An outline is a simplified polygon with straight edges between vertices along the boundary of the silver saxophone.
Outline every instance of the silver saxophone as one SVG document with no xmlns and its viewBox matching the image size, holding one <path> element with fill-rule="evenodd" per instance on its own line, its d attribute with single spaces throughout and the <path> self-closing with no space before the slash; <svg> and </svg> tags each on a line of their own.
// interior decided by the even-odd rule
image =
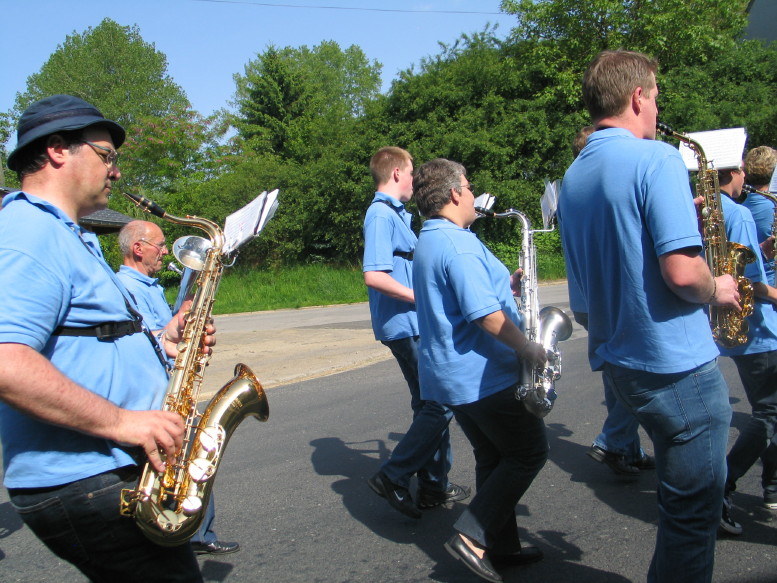
<svg viewBox="0 0 777 583">
<path fill-rule="evenodd" d="M 561 378 L 561 354 L 557 343 L 567 339 L 572 335 L 572 320 L 560 309 L 553 306 L 539 307 L 536 259 L 536 248 L 534 242 L 534 234 L 538 232 L 549 232 L 554 229 L 532 230 L 528 216 L 513 208 L 499 214 L 483 208 L 476 208 L 477 212 L 483 216 L 495 218 L 517 218 L 522 226 L 522 245 L 520 266 L 523 270 L 519 308 L 523 315 L 525 323 L 525 334 L 530 342 L 540 343 L 546 351 L 547 361 L 544 366 L 535 367 L 524 361 L 520 383 L 516 391 L 516 398 L 522 401 L 529 412 L 540 418 L 544 418 L 551 410 L 558 395 L 555 389 L 555 381 Z"/>
</svg>

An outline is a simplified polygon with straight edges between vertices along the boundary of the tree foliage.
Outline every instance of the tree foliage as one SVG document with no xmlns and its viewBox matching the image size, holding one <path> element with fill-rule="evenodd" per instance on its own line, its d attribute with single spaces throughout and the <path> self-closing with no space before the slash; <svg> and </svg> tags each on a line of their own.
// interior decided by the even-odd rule
<svg viewBox="0 0 777 583">
<path fill-rule="evenodd" d="M 105 116 L 118 122 L 127 130 L 127 143 L 122 149 L 121 168 L 127 188 L 144 188 L 157 191 L 170 189 L 183 174 L 195 170 L 201 162 L 202 147 L 209 137 L 207 121 L 193 111 L 183 91 L 168 74 L 166 56 L 143 40 L 137 26 L 122 26 L 107 17 L 98 26 L 67 36 L 38 72 L 28 76 L 26 92 L 17 94 L 14 108 L 10 115 L 14 124 L 23 111 L 33 102 L 44 97 L 60 93 L 75 95 L 97 106 Z"/>
</svg>

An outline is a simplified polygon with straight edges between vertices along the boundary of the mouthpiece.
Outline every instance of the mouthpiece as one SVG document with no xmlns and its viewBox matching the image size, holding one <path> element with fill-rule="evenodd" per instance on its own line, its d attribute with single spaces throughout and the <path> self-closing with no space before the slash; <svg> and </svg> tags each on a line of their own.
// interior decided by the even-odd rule
<svg viewBox="0 0 777 583">
<path fill-rule="evenodd" d="M 122 194 L 134 202 L 139 207 L 143 210 L 161 218 L 165 218 L 167 212 L 154 202 L 140 195 L 130 193 L 126 192 L 122 192 Z"/>
<path fill-rule="evenodd" d="M 497 214 L 494 211 L 480 207 L 475 207 L 475 210 L 479 215 L 489 217 L 493 217 Z"/>
<path fill-rule="evenodd" d="M 656 129 L 662 133 L 671 137 L 677 133 L 668 125 L 662 122 L 658 121 L 656 123 Z"/>
<path fill-rule="evenodd" d="M 173 262 L 171 262 L 167 265 L 168 270 L 172 271 L 178 274 L 179 275 L 183 275 L 183 271 Z"/>
</svg>

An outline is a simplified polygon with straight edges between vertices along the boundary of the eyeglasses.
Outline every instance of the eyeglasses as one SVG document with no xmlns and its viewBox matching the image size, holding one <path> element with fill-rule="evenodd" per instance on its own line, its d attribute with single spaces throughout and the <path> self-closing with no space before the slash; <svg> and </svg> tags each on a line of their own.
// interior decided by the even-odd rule
<svg viewBox="0 0 777 583">
<path fill-rule="evenodd" d="M 162 253 L 162 249 L 163 250 L 167 248 L 166 243 L 162 244 L 161 246 L 149 241 L 145 239 L 140 239 L 137 241 L 141 242 L 146 243 L 156 248 L 159 253 Z"/>
<path fill-rule="evenodd" d="M 474 195 L 475 189 L 474 183 L 470 182 L 466 185 L 460 185 L 459 188 L 465 188 L 469 189 Z"/>
<path fill-rule="evenodd" d="M 99 145 L 89 141 L 83 142 L 91 147 L 92 147 L 96 154 L 102 158 L 104 162 L 108 167 L 112 167 L 114 165 L 118 163 L 119 153 L 115 150 Z"/>
</svg>

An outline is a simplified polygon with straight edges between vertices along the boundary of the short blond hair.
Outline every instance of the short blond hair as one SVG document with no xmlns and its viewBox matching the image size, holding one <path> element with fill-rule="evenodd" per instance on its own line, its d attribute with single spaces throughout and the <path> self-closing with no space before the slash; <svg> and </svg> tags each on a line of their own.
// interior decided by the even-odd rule
<svg viewBox="0 0 777 583">
<path fill-rule="evenodd" d="M 393 146 L 388 146 L 380 149 L 374 154 L 370 162 L 370 169 L 376 188 L 381 185 L 385 184 L 390 180 L 393 169 L 396 168 L 404 169 L 408 163 L 412 163 L 412 156 L 405 150 L 401 148 Z"/>
<path fill-rule="evenodd" d="M 777 150 L 768 146 L 761 146 L 750 149 L 744 158 L 744 169 L 746 173 L 746 179 L 747 183 L 753 186 L 761 186 L 770 183 L 777 161 Z"/>
</svg>

